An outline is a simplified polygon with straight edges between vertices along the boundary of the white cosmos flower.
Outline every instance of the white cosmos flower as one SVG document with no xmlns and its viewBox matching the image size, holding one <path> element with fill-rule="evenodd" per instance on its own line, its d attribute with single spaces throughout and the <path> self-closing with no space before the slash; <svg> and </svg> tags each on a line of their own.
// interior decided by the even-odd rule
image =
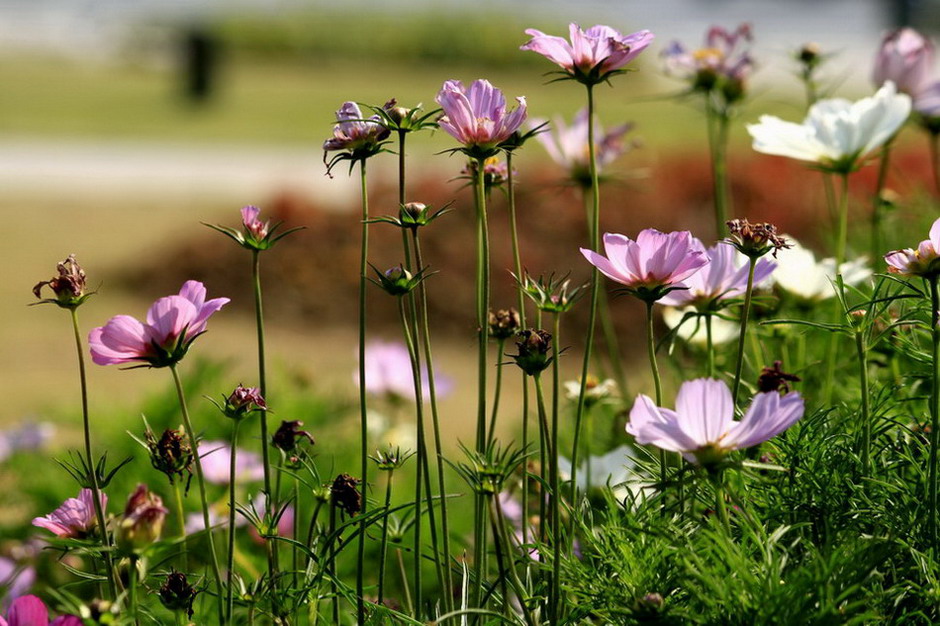
<svg viewBox="0 0 940 626">
<path fill-rule="evenodd" d="M 782 289 L 806 300 L 819 300 L 831 298 L 835 294 L 832 284 L 836 276 L 835 261 L 832 257 L 817 261 L 814 254 L 786 234 L 786 239 L 793 247 L 777 250 L 777 269 L 773 275 L 773 279 Z M 873 272 L 865 264 L 865 257 L 841 264 L 840 272 L 846 285 L 855 285 L 869 278 Z"/>
<path fill-rule="evenodd" d="M 633 450 L 629 446 L 623 445 L 603 455 L 590 457 L 585 461 L 579 464 L 577 476 L 577 487 L 582 490 L 586 490 L 592 487 L 597 488 L 610 487 L 615 498 L 621 501 L 628 496 L 632 498 L 642 497 L 649 487 L 637 473 L 634 468 L 635 463 Z M 558 462 L 560 478 L 565 481 L 570 481 L 571 475 L 571 461 L 564 457 L 559 457 Z"/>
<path fill-rule="evenodd" d="M 705 347 L 707 343 L 707 332 L 704 316 L 697 319 L 692 318 L 687 320 L 679 327 L 678 336 L 685 342 Z M 712 341 L 714 346 L 729 342 L 738 337 L 740 330 L 740 325 L 712 314 Z M 691 307 L 661 307 L 663 320 L 668 328 L 673 329 L 680 324 L 687 313 L 696 313 L 696 308 Z"/>
<path fill-rule="evenodd" d="M 753 139 L 753 148 L 759 152 L 817 163 L 828 169 L 841 172 L 852 171 L 863 156 L 883 144 L 894 135 L 907 119 L 911 110 L 911 98 L 905 94 L 898 94 L 894 83 L 888 81 L 872 96 L 853 102 L 841 98 L 821 100 L 811 107 L 805 120 L 800 124 L 785 121 L 770 115 L 761 116 L 759 123 L 747 125 L 747 129 Z"/>
</svg>

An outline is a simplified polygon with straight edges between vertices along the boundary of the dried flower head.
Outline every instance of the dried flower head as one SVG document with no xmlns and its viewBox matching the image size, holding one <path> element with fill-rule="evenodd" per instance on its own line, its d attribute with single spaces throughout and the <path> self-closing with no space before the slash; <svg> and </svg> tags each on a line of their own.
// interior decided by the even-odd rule
<svg viewBox="0 0 940 626">
<path fill-rule="evenodd" d="M 746 218 L 729 220 L 726 224 L 730 232 L 730 237 L 724 241 L 733 246 L 744 255 L 750 258 L 758 258 L 771 251 L 776 258 L 776 250 L 789 248 L 790 244 L 778 234 L 776 228 L 773 224 L 760 222 L 751 224 Z"/>
<path fill-rule="evenodd" d="M 521 317 L 519 312 L 515 308 L 511 307 L 508 309 L 501 309 L 494 311 L 491 308 L 488 313 L 488 319 L 489 335 L 498 340 L 504 340 L 514 336 L 521 326 Z"/>
<path fill-rule="evenodd" d="M 782 361 L 775 360 L 772 367 L 763 367 L 757 382 L 758 391 L 763 392 L 779 391 L 782 389 L 784 393 L 790 393 L 790 388 L 788 383 L 801 381 L 800 377 L 786 372 L 782 370 Z"/>
<path fill-rule="evenodd" d="M 259 411 L 266 411 L 267 407 L 266 403 L 260 392 L 260 388 L 254 387 L 244 387 L 240 383 L 225 400 L 223 405 L 221 405 L 221 410 L 228 418 L 240 420 L 252 412 Z"/>
<path fill-rule="evenodd" d="M 57 275 L 47 281 L 42 281 L 33 286 L 33 294 L 43 303 L 52 303 L 64 308 L 73 309 L 82 304 L 92 293 L 85 294 L 86 282 L 86 276 L 84 271 L 75 259 L 75 255 L 71 254 L 63 261 L 57 264 Z M 49 286 L 56 298 L 43 299 L 41 293 L 43 286 Z"/>
<path fill-rule="evenodd" d="M 358 514 L 362 508 L 362 497 L 357 487 L 361 482 L 361 480 L 344 473 L 337 476 L 330 487 L 331 499 L 332 504 L 346 513 L 351 516 Z"/>
<path fill-rule="evenodd" d="M 166 429 L 158 441 L 153 432 L 148 428 L 144 435 L 146 444 L 150 453 L 150 460 L 153 468 L 167 475 L 172 485 L 175 476 L 183 477 L 184 472 L 192 476 L 191 467 L 193 459 L 193 453 L 187 439 L 180 430 Z"/>
<path fill-rule="evenodd" d="M 303 422 L 298 420 L 287 421 L 285 420 L 275 432 L 272 438 L 272 444 L 277 448 L 287 453 L 291 453 L 297 448 L 298 440 L 305 439 L 313 446 L 315 443 L 314 438 L 307 432 L 299 429 L 303 426 Z"/>
<path fill-rule="evenodd" d="M 157 495 L 149 490 L 146 485 L 140 484 L 128 499 L 125 509 L 123 518 L 118 526 L 117 543 L 122 550 L 134 553 L 138 553 L 157 541 L 160 537 L 165 519 L 169 511 L 163 506 L 162 499 Z"/>
<path fill-rule="evenodd" d="M 192 619 L 193 613 L 192 604 L 198 592 L 188 581 L 186 574 L 176 571 L 172 571 L 166 578 L 163 584 L 158 591 L 159 598 L 164 607 L 171 611 L 186 611 L 187 615 Z"/>
<path fill-rule="evenodd" d="M 539 329 L 527 329 L 520 331 L 517 335 L 519 339 L 516 343 L 518 350 L 518 355 L 509 355 L 526 374 L 532 376 L 539 374 L 553 362 L 554 356 L 550 356 L 552 349 L 552 336 L 549 332 Z"/>
</svg>

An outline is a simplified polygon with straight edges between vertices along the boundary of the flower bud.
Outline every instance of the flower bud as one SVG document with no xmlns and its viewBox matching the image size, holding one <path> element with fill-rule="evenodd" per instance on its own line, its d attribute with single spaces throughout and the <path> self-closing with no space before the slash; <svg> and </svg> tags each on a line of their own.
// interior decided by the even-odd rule
<svg viewBox="0 0 940 626">
<path fill-rule="evenodd" d="M 315 444 L 314 438 L 307 432 L 299 429 L 303 426 L 303 422 L 298 420 L 288 421 L 284 420 L 275 432 L 272 438 L 272 444 L 277 448 L 287 453 L 293 452 L 296 448 L 298 443 L 298 439 L 304 438 L 308 440 L 311 445 Z"/>
<path fill-rule="evenodd" d="M 822 52 L 819 44 L 812 42 L 804 44 L 797 52 L 796 59 L 808 69 L 813 69 L 818 66 L 822 59 Z"/>
<path fill-rule="evenodd" d="M 266 403 L 260 392 L 260 388 L 248 388 L 238 385 L 225 401 L 223 412 L 226 416 L 232 419 L 241 419 L 251 412 L 256 411 L 267 411 Z"/>
<path fill-rule="evenodd" d="M 416 274 L 413 274 L 400 265 L 395 267 L 390 268 L 383 273 L 373 267 L 379 280 L 372 281 L 389 294 L 398 297 L 405 295 L 414 289 L 424 277 L 424 270 L 420 271 Z"/>
<path fill-rule="evenodd" d="M 148 429 L 145 435 L 145 441 L 149 450 L 151 463 L 154 468 L 167 475 L 172 485 L 174 476 L 182 476 L 184 472 L 191 473 L 191 466 L 193 459 L 193 452 L 187 440 L 180 430 L 166 429 L 158 441 L 152 432 Z"/>
<path fill-rule="evenodd" d="M 74 255 L 69 255 L 65 260 L 57 264 L 58 275 L 49 280 L 37 283 L 33 288 L 33 294 L 43 302 L 53 303 L 63 308 L 73 309 L 80 305 L 90 294 L 85 295 L 86 279 L 85 272 L 77 262 Z M 48 286 L 55 295 L 55 299 L 42 299 L 41 291 L 43 286 Z"/>
<path fill-rule="evenodd" d="M 174 571 L 167 575 L 164 583 L 160 588 L 158 592 L 160 600 L 164 607 L 171 611 L 186 611 L 188 617 L 192 618 L 193 614 L 192 606 L 194 599 L 198 592 L 188 581 L 184 573 Z"/>
<path fill-rule="evenodd" d="M 351 516 L 358 514 L 361 510 L 362 506 L 362 498 L 357 488 L 361 481 L 347 474 L 340 474 L 335 478 L 330 489 L 332 505 L 342 510 L 347 514 Z"/>
<path fill-rule="evenodd" d="M 488 312 L 488 317 L 489 335 L 498 340 L 504 340 L 514 336 L 521 326 L 521 317 L 518 311 L 511 307 L 507 310 L 501 309 L 494 312 L 492 309 Z"/>
<path fill-rule="evenodd" d="M 140 484 L 128 500 L 123 517 L 118 527 L 117 540 L 118 547 L 127 552 L 139 553 L 158 540 L 161 534 L 166 515 L 169 511 L 163 506 L 162 499 L 154 493 L 149 491 L 146 485 Z"/>
<path fill-rule="evenodd" d="M 526 374 L 532 376 L 539 374 L 551 364 L 553 357 L 549 356 L 552 346 L 552 335 L 547 331 L 536 329 L 521 330 L 518 336 L 521 340 L 516 342 L 518 350 L 518 355 L 509 355 Z"/>
</svg>

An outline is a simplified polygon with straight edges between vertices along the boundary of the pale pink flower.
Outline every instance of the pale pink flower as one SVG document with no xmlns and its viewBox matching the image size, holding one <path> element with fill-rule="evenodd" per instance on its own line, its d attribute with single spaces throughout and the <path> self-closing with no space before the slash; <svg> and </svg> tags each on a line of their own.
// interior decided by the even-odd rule
<svg viewBox="0 0 940 626">
<path fill-rule="evenodd" d="M 580 248 L 584 257 L 608 278 L 626 286 L 629 291 L 640 298 L 657 300 L 670 290 L 685 288 L 683 281 L 709 263 L 703 245 L 687 231 L 664 233 L 654 229 L 645 229 L 638 234 L 636 242 L 621 234 L 605 233 L 603 239 L 606 256 L 585 248 Z"/>
<path fill-rule="evenodd" d="M 415 399 L 414 382 L 409 354 L 406 345 L 400 342 L 375 340 L 368 343 L 365 349 L 365 365 L 366 389 L 369 394 L 389 397 L 394 400 Z M 453 389 L 453 380 L 435 371 L 435 391 L 438 399 L 446 395 Z M 423 395 L 425 399 L 429 398 L 430 392 L 426 365 L 422 365 L 422 377 Z M 354 381 L 359 385 L 359 375 L 356 371 L 353 376 Z"/>
<path fill-rule="evenodd" d="M 625 35 L 608 26 L 602 25 L 593 26 L 586 31 L 582 30 L 579 25 L 572 23 L 569 27 L 570 43 L 561 37 L 548 35 L 536 29 L 528 29 L 524 32 L 533 38 L 519 49 L 534 51 L 544 56 L 564 69 L 572 78 L 587 84 L 595 84 L 604 80 L 612 73 L 621 69 L 636 57 L 652 42 L 654 36 L 648 29 Z"/>
<path fill-rule="evenodd" d="M 485 151 L 494 149 L 499 144 L 507 140 L 521 125 L 527 114 L 526 101 L 524 97 L 516 97 L 518 105 L 510 112 L 506 112 L 506 101 L 501 90 L 494 87 L 486 80 L 481 79 L 473 82 L 467 90 L 460 81 L 446 80 L 436 98 L 436 102 L 442 107 L 444 115 L 438 122 L 439 126 L 468 148 L 478 148 Z"/>
<path fill-rule="evenodd" d="M 243 224 L 247 232 L 257 241 L 261 241 L 265 239 L 269 232 L 270 224 L 270 220 L 263 222 L 259 219 L 260 209 L 255 206 L 249 205 L 241 208 L 241 213 Z"/>
<path fill-rule="evenodd" d="M 731 451 L 750 447 L 766 441 L 787 429 L 804 415 L 804 401 L 798 392 L 792 392 L 781 396 L 778 392 L 757 393 L 740 421 L 734 420 L 734 404 L 728 385 L 721 380 L 703 378 L 685 382 L 681 386 L 676 398 L 675 411 L 655 406 L 652 399 L 642 394 L 638 395 L 630 414 L 630 420 L 625 429 L 641 444 L 651 444 L 664 450 L 680 452 L 687 461 L 697 465 L 711 465 L 720 461 Z"/>
<path fill-rule="evenodd" d="M 920 242 L 916 250 L 910 248 L 893 251 L 885 255 L 884 259 L 888 265 L 888 272 L 908 276 L 935 277 L 940 275 L 940 217 L 933 224 L 929 232 L 929 239 Z"/>
<path fill-rule="evenodd" d="M 36 581 L 36 570 L 33 566 L 19 564 L 11 558 L 0 557 L 0 600 L 3 606 L 7 607 L 17 598 L 26 594 Z"/>
<path fill-rule="evenodd" d="M 93 329 L 88 338 L 93 361 L 99 365 L 107 365 L 139 362 L 156 368 L 174 364 L 183 357 L 193 341 L 206 330 L 208 318 L 231 300 L 227 298 L 206 299 L 206 289 L 202 282 L 191 280 L 184 283 L 179 294 L 160 298 L 149 308 L 145 324 L 127 315 L 114 316 L 105 326 Z"/>
<path fill-rule="evenodd" d="M 65 538 L 84 538 L 97 523 L 93 497 L 91 489 L 83 488 L 80 492 L 78 498 L 69 498 L 57 509 L 45 517 L 37 517 L 32 520 L 33 525 L 50 531 L 56 535 Z M 100 491 L 100 500 L 102 509 L 106 509 L 107 495 Z"/>
<path fill-rule="evenodd" d="M 556 116 L 552 124 L 552 132 L 540 133 L 535 136 L 556 163 L 567 170 L 571 179 L 581 185 L 590 186 L 590 152 L 588 142 L 588 112 L 585 107 L 577 113 L 571 125 L 567 125 L 564 120 Z M 594 125 L 595 132 L 596 165 L 599 172 L 631 148 L 635 143 L 624 141 L 624 135 L 633 129 L 633 124 L 625 124 L 614 127 L 605 133 L 596 118 Z M 533 120 L 529 123 L 533 127 L 540 127 L 546 120 Z"/>
<path fill-rule="evenodd" d="M 906 27 L 885 33 L 875 59 L 872 75 L 872 82 L 879 87 L 887 81 L 892 81 L 900 92 L 906 93 L 915 99 L 915 108 L 917 97 L 932 83 L 931 76 L 934 64 L 934 47 L 930 40 L 912 28 Z"/>
<path fill-rule="evenodd" d="M 361 151 L 373 152 L 381 141 L 388 137 L 390 133 L 389 129 L 380 123 L 379 115 L 374 115 L 367 119 L 363 115 L 359 107 L 355 102 L 346 101 L 336 113 L 337 123 L 333 130 L 333 137 L 324 142 L 323 147 L 325 152 L 340 150 L 348 150 L 352 152 Z"/>
<path fill-rule="evenodd" d="M 705 250 L 709 261 L 708 265 L 688 278 L 684 282 L 688 289 L 672 291 L 661 299 L 661 303 L 668 306 L 687 306 L 692 305 L 702 309 L 718 308 L 721 301 L 744 295 L 747 284 L 749 264 L 744 256 L 739 254 L 731 245 L 719 243 Z M 761 258 L 755 267 L 754 280 L 755 288 L 768 279 L 776 268 L 778 264 Z"/>
<path fill-rule="evenodd" d="M 16 599 L 12 604 L 5 619 L 0 615 L 0 626 L 83 626 L 80 618 L 70 615 L 58 617 L 51 622 L 49 620 L 48 610 L 44 603 L 37 597 L 33 595 L 27 595 Z"/>
<path fill-rule="evenodd" d="M 228 485 L 230 481 L 231 443 L 224 441 L 217 440 L 213 441 L 201 441 L 198 445 L 198 453 L 201 460 L 204 478 L 208 482 L 215 484 Z M 257 453 L 239 448 L 236 454 L 236 467 L 235 474 L 236 482 L 254 482 L 262 480 L 264 476 L 264 469 L 261 457 Z"/>
<path fill-rule="evenodd" d="M 749 52 L 752 35 L 750 25 L 743 22 L 733 32 L 714 25 L 708 30 L 703 48 L 689 50 L 679 41 L 673 41 L 663 53 L 667 72 L 678 76 L 690 82 L 694 89 L 709 91 L 714 87 L 722 87 L 731 95 L 739 94 L 744 82 L 753 69 L 753 61 Z"/>
</svg>

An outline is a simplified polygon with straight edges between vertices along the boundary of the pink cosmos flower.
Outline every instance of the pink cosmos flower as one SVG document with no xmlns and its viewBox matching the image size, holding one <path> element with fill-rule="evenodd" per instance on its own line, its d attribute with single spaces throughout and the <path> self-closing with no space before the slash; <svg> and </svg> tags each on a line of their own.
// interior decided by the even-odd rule
<svg viewBox="0 0 940 626">
<path fill-rule="evenodd" d="M 524 32 L 533 38 L 519 48 L 523 50 L 531 50 L 544 56 L 561 67 L 573 78 L 587 84 L 595 84 L 605 80 L 608 75 L 619 70 L 635 58 L 652 42 L 654 35 L 647 29 L 626 36 L 608 26 L 596 25 L 583 32 L 578 24 L 573 23 L 569 25 L 570 43 L 561 37 L 548 35 L 536 29 L 528 29 Z"/>
<path fill-rule="evenodd" d="M 262 222 L 258 217 L 260 213 L 260 208 L 250 205 L 241 208 L 241 213 L 243 224 L 246 230 L 255 240 L 260 241 L 265 239 L 269 233 L 270 221 Z"/>
<path fill-rule="evenodd" d="M 674 40 L 663 53 L 667 72 L 678 76 L 690 82 L 694 89 L 709 91 L 723 81 L 728 84 L 722 87 L 740 88 L 753 69 L 753 61 L 748 50 L 752 37 L 750 25 L 744 22 L 733 31 L 729 31 L 721 27 L 713 26 L 707 32 L 704 47 L 690 51 L 680 42 Z"/>
<path fill-rule="evenodd" d="M 728 452 L 753 446 L 765 442 L 788 428 L 802 417 L 804 412 L 804 400 L 796 391 L 781 396 L 778 392 L 757 393 L 740 422 L 734 420 L 734 405 L 728 385 L 720 380 L 703 378 L 685 382 L 681 386 L 676 398 L 676 410 L 671 410 L 655 406 L 653 400 L 642 394 L 638 395 L 630 414 L 630 420 L 625 429 L 641 444 L 651 444 L 665 450 L 680 452 L 687 461 L 697 465 L 710 465 L 721 461 Z"/>
<path fill-rule="evenodd" d="M 44 603 L 37 597 L 33 595 L 27 595 L 19 598 L 13 602 L 7 614 L 6 619 L 0 616 L 0 626 L 82 626 L 81 618 L 71 615 L 57 617 L 51 622 L 49 621 L 48 610 Z"/>
<path fill-rule="evenodd" d="M 230 480 L 231 444 L 227 441 L 217 440 L 213 441 L 201 441 L 198 445 L 198 453 L 202 463 L 203 474 L 206 481 L 215 484 L 228 485 Z M 238 448 L 236 455 L 236 482 L 254 482 L 262 480 L 264 476 L 264 469 L 261 457 L 257 453 Z"/>
<path fill-rule="evenodd" d="M 662 304 L 669 306 L 694 306 L 705 309 L 718 307 L 721 301 L 742 295 L 746 289 L 748 274 L 748 261 L 730 245 L 718 243 L 705 251 L 709 261 L 707 266 L 684 281 L 688 289 L 672 291 L 661 299 Z M 759 259 L 755 268 L 754 279 L 755 287 L 768 279 L 778 265 L 765 259 Z"/>
<path fill-rule="evenodd" d="M 940 275 L 940 217 L 933 224 L 929 232 L 929 239 L 921 242 L 916 250 L 910 248 L 891 252 L 885 255 L 884 259 L 888 265 L 888 272 L 908 276 L 935 277 Z"/>
<path fill-rule="evenodd" d="M 63 538 L 84 538 L 97 523 L 92 490 L 84 488 L 80 492 L 78 498 L 69 498 L 57 509 L 47 516 L 33 518 L 32 523 L 36 527 L 44 528 Z M 106 494 L 99 492 L 102 509 L 106 509 L 107 499 Z"/>
<path fill-rule="evenodd" d="M 399 342 L 373 341 L 367 344 L 365 351 L 366 374 L 366 389 L 369 394 L 389 396 L 392 400 L 414 399 L 414 385 L 409 354 L 406 345 Z M 449 393 L 453 387 L 453 380 L 435 371 L 435 391 L 439 399 Z M 430 394 L 426 366 L 422 365 L 423 396 L 426 400 Z M 355 383 L 359 384 L 358 371 L 353 376 Z"/>
<path fill-rule="evenodd" d="M 639 233 L 636 242 L 621 234 L 605 233 L 603 239 L 606 257 L 589 249 L 581 248 L 582 253 L 586 259 L 608 278 L 626 286 L 628 291 L 643 299 L 658 300 L 670 290 L 685 288 L 683 281 L 709 263 L 703 245 L 687 231 L 664 233 L 654 229 L 645 229 Z"/>
<path fill-rule="evenodd" d="M 494 149 L 497 145 L 507 140 L 521 125 L 527 114 L 525 97 L 517 97 L 518 106 L 507 114 L 506 101 L 501 91 L 493 86 L 486 80 L 475 80 L 467 90 L 460 81 L 446 80 L 436 98 L 437 103 L 442 107 L 444 115 L 438 122 L 439 126 L 468 148 L 478 148 L 485 151 Z"/>
<path fill-rule="evenodd" d="M 324 142 L 323 147 L 325 152 L 341 150 L 347 150 L 354 152 L 361 150 L 367 150 L 371 151 L 383 140 L 388 137 L 390 133 L 389 129 L 379 123 L 380 119 L 377 114 L 365 119 L 359 107 L 355 102 L 346 101 L 336 113 L 337 123 L 333 130 L 333 137 Z"/>
<path fill-rule="evenodd" d="M 227 298 L 206 299 L 206 289 L 202 282 L 190 280 L 183 285 L 178 295 L 173 295 L 159 299 L 149 308 L 145 324 L 127 315 L 114 316 L 105 326 L 93 329 L 88 337 L 92 359 L 97 365 L 105 365 L 140 362 L 153 367 L 162 367 L 174 364 L 182 358 L 193 341 L 206 330 L 208 318 L 231 300 Z"/>
<path fill-rule="evenodd" d="M 894 82 L 898 90 L 915 98 L 930 84 L 934 61 L 934 47 L 930 40 L 912 28 L 903 28 L 885 33 L 876 56 L 872 74 L 872 82 L 879 87 L 888 80 Z"/>
<path fill-rule="evenodd" d="M 590 155 L 588 143 L 588 112 L 585 107 L 577 113 L 570 127 L 560 117 L 556 117 L 552 124 L 552 133 L 539 133 L 536 138 L 543 146 L 555 162 L 567 170 L 571 179 L 581 185 L 590 186 Z M 633 128 L 633 124 L 620 125 L 606 132 L 595 119 L 596 155 L 598 172 L 635 145 L 625 142 L 623 137 Z M 543 124 L 545 120 L 531 120 L 530 126 L 537 127 Z"/>
</svg>

